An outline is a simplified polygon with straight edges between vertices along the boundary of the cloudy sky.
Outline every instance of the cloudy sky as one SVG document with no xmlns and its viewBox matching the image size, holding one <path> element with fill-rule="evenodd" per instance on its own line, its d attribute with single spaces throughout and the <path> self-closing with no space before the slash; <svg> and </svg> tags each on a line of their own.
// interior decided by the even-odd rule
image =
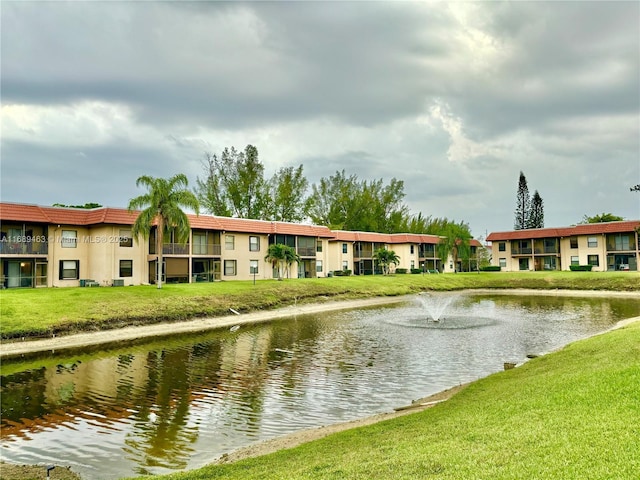
<svg viewBox="0 0 640 480">
<path fill-rule="evenodd" d="M 1 5 L 2 89 L 1 199 L 5 201 L 43 204 L 96 202 L 107 206 L 126 207 L 129 199 L 144 192 L 134 186 L 138 175 L 167 176 L 184 172 L 193 184 L 203 173 L 204 152 L 219 153 L 226 147 L 256 145 L 268 178 L 283 166 L 302 166 L 311 184 L 340 170 L 364 179 L 402 179 L 410 212 L 468 222 L 475 236 L 512 229 L 519 172 L 524 171 L 531 195 L 537 189 L 544 201 L 545 227 L 567 226 L 599 213 L 612 213 L 628 219 L 640 219 L 640 194 L 629 191 L 640 179 L 640 2 L 625 2 L 365 2 L 63 2 L 3 1 Z"/>
</svg>

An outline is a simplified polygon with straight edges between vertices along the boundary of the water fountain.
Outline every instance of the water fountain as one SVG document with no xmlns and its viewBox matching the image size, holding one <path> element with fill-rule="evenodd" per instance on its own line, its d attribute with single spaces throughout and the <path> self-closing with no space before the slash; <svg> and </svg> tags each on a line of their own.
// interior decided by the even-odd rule
<svg viewBox="0 0 640 480">
<path fill-rule="evenodd" d="M 459 295 L 434 295 L 426 293 L 422 293 L 418 295 L 418 299 L 430 317 L 426 320 L 437 323 L 444 319 L 443 315 L 449 306 L 456 300 Z"/>
<path fill-rule="evenodd" d="M 399 317 L 389 318 L 386 322 L 407 327 L 437 329 L 462 329 L 483 327 L 496 324 L 498 320 L 495 314 L 495 306 L 494 302 L 476 303 L 469 305 L 464 305 L 464 295 L 460 293 L 420 293 L 415 297 L 414 308 L 410 310 L 415 314 Z"/>
</svg>

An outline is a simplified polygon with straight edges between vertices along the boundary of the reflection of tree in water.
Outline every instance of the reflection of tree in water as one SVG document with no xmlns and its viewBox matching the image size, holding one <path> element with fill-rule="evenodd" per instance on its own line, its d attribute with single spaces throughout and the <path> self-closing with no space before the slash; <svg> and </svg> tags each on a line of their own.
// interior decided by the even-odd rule
<svg viewBox="0 0 640 480">
<path fill-rule="evenodd" d="M 172 469 L 185 468 L 193 449 L 190 444 L 196 442 L 198 435 L 198 428 L 187 426 L 192 394 L 189 379 L 189 349 L 179 349 L 170 351 L 154 351 L 148 353 L 147 364 L 149 373 L 144 394 L 138 412 L 131 416 L 135 418 L 132 432 L 126 436 L 124 449 L 138 466 L 136 472 L 140 474 L 153 473 L 145 467 L 162 467 Z"/>
<path fill-rule="evenodd" d="M 22 419 L 36 419 L 50 411 L 46 403 L 46 368 L 41 368 L 0 376 L 0 414 L 3 437 L 9 433 L 24 437 L 27 433 L 16 426 L 22 425 Z"/>
</svg>

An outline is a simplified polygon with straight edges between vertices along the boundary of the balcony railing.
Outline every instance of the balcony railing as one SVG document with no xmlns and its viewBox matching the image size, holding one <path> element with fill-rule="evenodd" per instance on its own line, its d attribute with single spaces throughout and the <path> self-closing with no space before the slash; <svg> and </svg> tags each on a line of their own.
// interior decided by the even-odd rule
<svg viewBox="0 0 640 480">
<path fill-rule="evenodd" d="M 607 244 L 607 251 L 610 252 L 632 252 L 636 250 L 636 247 L 634 243 L 626 245 L 624 244 L 619 244 L 615 245 L 611 244 Z"/>
<path fill-rule="evenodd" d="M 371 248 L 356 248 L 355 251 L 355 255 L 354 253 L 355 258 L 372 258 L 373 256 L 373 249 Z"/>
<path fill-rule="evenodd" d="M 163 254 L 176 255 L 185 255 L 189 253 L 189 244 L 168 243 L 170 244 L 163 244 Z"/>
<path fill-rule="evenodd" d="M 221 245 L 217 244 L 217 245 L 208 244 L 206 245 L 193 245 L 192 255 L 207 255 L 209 256 L 214 255 L 221 255 Z"/>
<path fill-rule="evenodd" d="M 316 248 L 314 247 L 298 247 L 297 251 L 298 255 L 306 257 L 315 257 L 316 255 Z"/>
<path fill-rule="evenodd" d="M 48 253 L 48 242 L 22 242 L 18 243 L 0 242 L 0 254 L 5 254 L 26 255 L 30 254 L 35 255 L 42 255 Z"/>
</svg>

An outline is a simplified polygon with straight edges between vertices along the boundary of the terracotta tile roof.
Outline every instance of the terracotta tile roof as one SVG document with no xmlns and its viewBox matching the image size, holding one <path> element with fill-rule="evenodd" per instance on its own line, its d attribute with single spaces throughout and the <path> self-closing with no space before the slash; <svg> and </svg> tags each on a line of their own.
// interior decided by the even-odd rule
<svg viewBox="0 0 640 480">
<path fill-rule="evenodd" d="M 418 244 L 422 243 L 433 244 L 437 244 L 441 240 L 439 236 L 424 234 L 388 234 L 372 232 L 347 231 L 341 230 L 333 230 L 334 240 L 338 241 L 365 242 L 391 244 L 405 244 L 409 243 Z"/>
<path fill-rule="evenodd" d="M 137 217 L 139 212 L 130 212 L 126 209 L 107 207 L 102 207 L 94 209 L 83 209 L 59 207 L 47 207 L 35 205 L 0 202 L 0 220 L 6 220 L 83 226 L 87 225 L 106 224 L 132 225 Z M 273 234 L 277 233 L 304 236 L 332 238 L 333 234 L 328 227 L 320 226 L 258 220 L 221 217 L 206 215 L 187 214 L 192 228 L 244 233 Z"/>
<path fill-rule="evenodd" d="M 103 223 L 110 224 L 131 225 L 137 217 L 137 212 L 130 213 L 125 209 L 103 207 L 95 209 L 82 209 L 59 207 L 51 207 L 26 204 L 21 204 L 2 202 L 0 205 L 0 219 L 4 221 L 36 222 L 41 223 L 73 225 L 81 226 L 99 224 Z"/>
<path fill-rule="evenodd" d="M 568 227 L 552 228 L 530 229 L 499 232 L 492 232 L 487 237 L 487 241 L 502 241 L 526 239 L 553 238 L 558 238 L 579 235 L 593 235 L 611 233 L 617 233 L 632 232 L 640 226 L 640 220 L 634 220 L 630 221 L 608 222 L 602 223 L 582 224 Z"/>
<path fill-rule="evenodd" d="M 19 204 L 0 202 L 0 220 L 5 221 L 35 222 L 40 223 L 52 223 L 46 212 L 41 207 L 36 205 Z"/>
</svg>

